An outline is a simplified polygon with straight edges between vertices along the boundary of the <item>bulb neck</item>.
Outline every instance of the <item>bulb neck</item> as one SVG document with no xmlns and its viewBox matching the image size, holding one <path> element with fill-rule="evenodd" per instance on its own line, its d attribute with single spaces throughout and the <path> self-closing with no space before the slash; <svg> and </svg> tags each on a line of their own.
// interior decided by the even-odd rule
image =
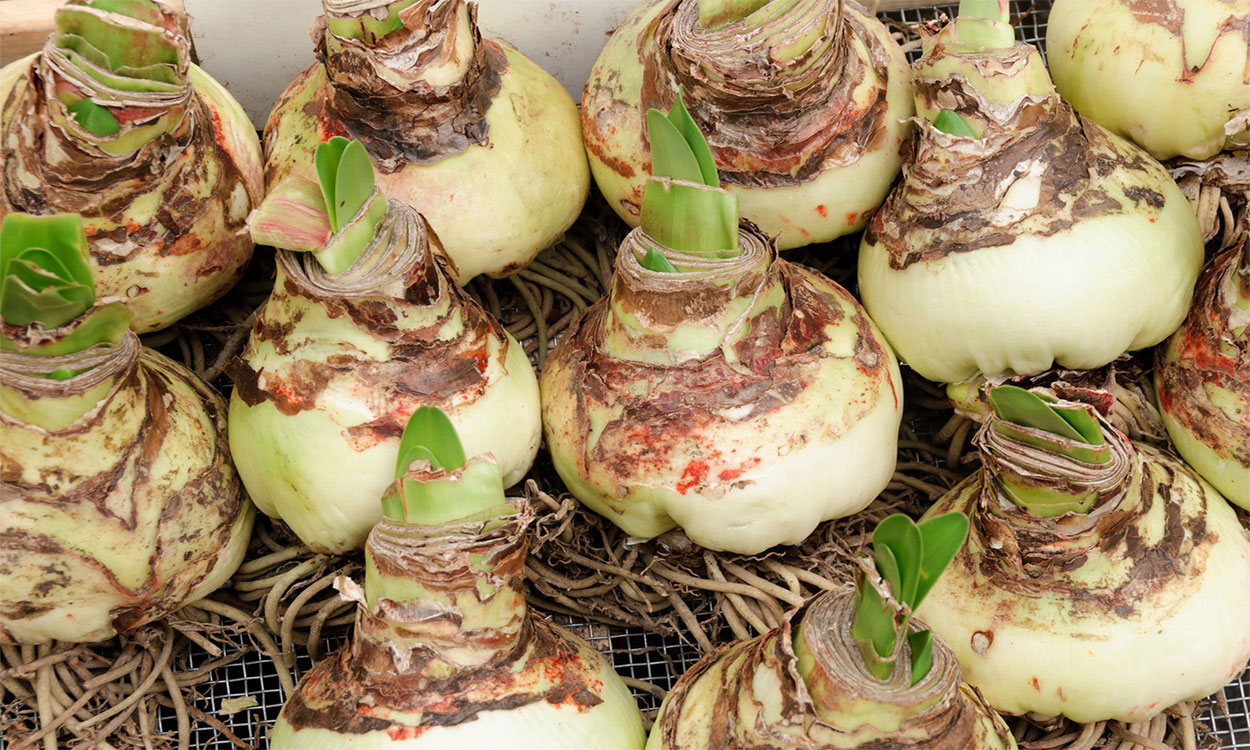
<svg viewBox="0 0 1250 750">
<path fill-rule="evenodd" d="M 980 139 L 985 130 L 1027 126 L 1029 118 L 1022 122 L 1013 116 L 1021 103 L 1031 99 L 1052 106 L 1058 102 L 1058 96 L 1041 56 L 1033 46 L 1021 41 L 1005 47 L 971 45 L 960 39 L 957 22 L 950 24 L 926 43 L 924 56 L 914 65 L 915 101 L 917 115 L 932 124 L 943 110 L 958 112 Z"/>
<path fill-rule="evenodd" d="M 819 595 L 797 613 L 792 637 L 795 671 L 817 717 L 824 723 L 861 738 L 865 744 L 875 737 L 895 739 L 901 736 L 923 738 L 928 727 L 946 726 L 946 730 L 932 734 L 914 747 L 972 747 L 972 723 L 968 712 L 961 710 L 960 671 L 949 649 L 939 641 L 933 642 L 934 661 L 929 673 L 915 685 L 911 685 L 910 660 L 905 642 L 893 673 L 885 680 L 876 679 L 869 671 L 851 634 L 855 605 L 854 591 L 846 590 Z M 968 736 L 967 744 L 951 743 L 953 737 Z"/>
<path fill-rule="evenodd" d="M 137 335 L 128 329 L 117 344 L 100 344 L 74 353 L 57 356 L 42 356 L 15 351 L 0 351 L 0 413 L 6 418 L 52 431 L 65 429 L 112 398 L 136 370 L 141 348 Z M 65 335 L 72 332 L 74 323 L 54 333 Z M 24 327 L 26 340 L 30 341 L 33 329 Z M 6 340 L 11 342 L 12 331 L 6 330 Z"/>
<path fill-rule="evenodd" d="M 707 359 L 720 352 L 732 366 L 742 361 L 753 344 L 771 344 L 773 351 L 780 342 L 780 327 L 760 324 L 771 315 L 779 321 L 788 299 L 773 245 L 753 227 L 744 224 L 739 233 L 739 252 L 732 257 L 720 258 L 714 254 L 681 253 L 660 246 L 638 228 L 629 234 L 618 250 L 614 279 L 606 301 L 607 308 L 604 319 L 604 352 L 616 359 L 660 366 L 674 366 Z M 677 272 L 656 272 L 643 267 L 640 261 L 652 247 L 660 250 L 675 268 Z"/>
<path fill-rule="evenodd" d="M 1101 425 L 1102 445 L 1092 445 L 1001 419 L 995 415 L 986 420 L 976 438 L 983 461 L 982 473 L 985 490 L 1031 515 L 1040 518 L 1053 518 L 1071 514 L 1084 515 L 1120 499 L 1131 478 L 1134 450 L 1128 439 L 1094 410 L 1089 409 Z"/>
<path fill-rule="evenodd" d="M 527 550 L 523 532 L 532 518 L 532 510 L 513 507 L 511 515 L 435 526 L 397 522 L 384 518 L 372 531 L 366 543 L 365 582 L 363 590 L 347 581 L 339 582 L 345 594 L 360 602 L 354 648 L 367 667 L 378 671 L 398 671 L 440 680 L 458 671 L 477 668 L 511 651 L 520 641 L 528 613 L 524 592 L 524 566 Z"/>
</svg>

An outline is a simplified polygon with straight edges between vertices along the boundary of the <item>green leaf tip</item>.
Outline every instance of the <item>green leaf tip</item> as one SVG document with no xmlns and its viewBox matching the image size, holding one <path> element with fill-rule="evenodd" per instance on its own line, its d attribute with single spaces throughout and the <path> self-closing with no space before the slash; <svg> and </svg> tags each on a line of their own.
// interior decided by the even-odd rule
<svg viewBox="0 0 1250 750">
<path fill-rule="evenodd" d="M 248 220 L 254 242 L 297 252 L 312 252 L 328 274 L 338 275 L 350 268 L 374 239 L 378 226 L 387 211 L 387 201 L 375 187 L 375 175 L 366 149 L 361 142 L 337 136 L 316 146 L 313 159 L 317 182 L 294 175 L 275 187 Z"/>
<path fill-rule="evenodd" d="M 977 138 L 975 133 L 964 118 L 957 113 L 951 110 L 942 110 L 933 121 L 934 127 L 945 133 L 962 137 Z"/>
<path fill-rule="evenodd" d="M 962 0 L 955 21 L 956 38 L 963 44 L 973 47 L 992 49 L 1004 49 L 1015 45 L 1015 32 L 1010 20 L 1009 0 Z"/>
<path fill-rule="evenodd" d="M 655 248 L 650 248 L 640 261 L 640 265 L 649 270 L 661 273 L 676 273 L 677 269 L 662 252 Z"/>
<path fill-rule="evenodd" d="M 958 11 L 958 17 L 978 18 L 1005 23 L 1010 22 L 1010 5 L 1009 0 L 960 0 Z"/>
<path fill-rule="evenodd" d="M 169 35 L 165 22 L 165 10 L 153 3 L 142 0 L 98 0 L 88 3 L 68 3 L 56 11 L 55 21 L 58 46 L 73 49 L 94 65 L 78 65 L 87 75 L 98 79 L 102 73 L 116 73 L 127 77 L 146 78 L 154 76 L 159 80 L 166 80 L 169 70 L 163 66 L 178 68 L 183 64 L 183 50 L 178 39 Z M 141 23 L 119 21 L 108 14 L 133 19 Z"/>
<path fill-rule="evenodd" d="M 1080 407 L 1052 407 L 1052 399 L 1016 386 L 1002 385 L 989 390 L 989 399 L 996 415 L 1000 419 L 1018 425 L 1048 432 L 1056 436 L 1088 445 L 1102 446 L 1105 442 L 1100 425 L 1086 410 Z"/>
<path fill-rule="evenodd" d="M 738 198 L 721 188 L 714 157 L 704 137 L 685 106 L 680 90 L 677 99 L 667 115 L 653 108 L 647 112 L 648 137 L 651 149 L 651 176 L 644 189 L 641 216 L 642 229 L 652 238 L 670 248 L 683 252 L 716 252 L 735 251 L 738 246 Z"/>
<path fill-rule="evenodd" d="M 107 107 L 98 104 L 89 98 L 83 98 L 66 109 L 72 115 L 81 127 L 96 136 L 108 136 L 120 132 L 120 125 Z"/>
<path fill-rule="evenodd" d="M 41 216 L 13 213 L 5 216 L 0 227 L 0 318 L 5 324 L 19 326 L 33 325 L 45 330 L 57 329 L 72 323 L 74 327 L 51 340 L 31 346 L 0 338 L 0 349 L 38 356 L 61 356 L 75 353 L 99 344 L 118 344 L 128 329 L 131 318 L 129 309 L 119 301 L 97 306 L 92 272 L 88 263 L 89 250 L 81 216 L 77 214 L 60 214 Z M 65 379 L 78 375 L 76 371 L 65 369 L 46 375 L 50 379 Z"/>
<path fill-rule="evenodd" d="M 396 471 L 397 481 L 383 497 L 383 515 L 392 520 L 433 526 L 471 518 L 490 519 L 506 513 L 508 509 L 504 496 L 501 470 L 496 462 L 488 458 L 467 459 L 455 427 L 448 416 L 439 408 L 422 406 L 416 409 L 408 420 L 399 444 Z M 412 461 L 428 461 L 433 474 L 427 477 L 409 478 Z"/>
<path fill-rule="evenodd" d="M 856 609 L 851 635 L 858 645 L 870 672 L 879 679 L 886 680 L 892 674 L 900 635 L 906 633 L 912 648 L 912 679 L 914 684 L 925 676 L 931 666 L 931 643 L 920 633 L 909 633 L 908 626 L 912 613 L 918 608 L 966 540 L 969 530 L 969 521 L 962 513 L 954 512 L 927 519 L 918 524 L 903 514 L 893 514 L 879 523 L 873 533 L 874 564 L 895 603 L 887 602 L 863 576 L 859 576 Z"/>
<path fill-rule="evenodd" d="M 355 217 L 374 192 L 375 180 L 372 164 L 362 142 L 338 136 L 316 146 L 314 153 L 315 168 L 328 212 L 332 231 L 338 232 Z"/>
<path fill-rule="evenodd" d="M 77 214 L 42 216 L 13 213 L 6 215 L 0 228 L 0 316 L 9 325 L 37 325 L 46 329 L 58 328 L 77 318 L 93 306 L 95 299 L 94 283 L 87 259 L 88 249 L 81 216 Z"/>
<path fill-rule="evenodd" d="M 416 409 L 410 417 L 401 436 L 396 469 L 396 479 L 403 477 L 413 461 L 423 459 L 429 461 L 433 469 L 453 470 L 464 467 L 466 457 L 457 432 L 449 417 L 440 408 L 423 406 Z"/>
</svg>

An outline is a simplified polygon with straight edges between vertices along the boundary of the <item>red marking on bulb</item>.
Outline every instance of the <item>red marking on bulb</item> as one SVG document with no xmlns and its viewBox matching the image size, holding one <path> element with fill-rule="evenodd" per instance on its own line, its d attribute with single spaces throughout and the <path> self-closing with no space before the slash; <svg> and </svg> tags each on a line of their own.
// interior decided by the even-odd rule
<svg viewBox="0 0 1250 750">
<path fill-rule="evenodd" d="M 746 471 L 757 466 L 760 462 L 760 458 L 756 457 L 742 462 L 737 468 L 726 469 L 719 472 L 718 477 L 723 481 L 733 481 L 737 479 Z"/>
<path fill-rule="evenodd" d="M 846 220 L 848 224 L 853 224 L 856 220 L 858 216 L 858 212 L 848 212 L 846 215 Z"/>
<path fill-rule="evenodd" d="M 329 116 L 323 111 L 322 116 L 318 118 L 317 125 L 318 136 L 321 142 L 325 142 L 336 136 L 348 137 L 349 135 L 341 123 Z"/>
<path fill-rule="evenodd" d="M 209 110 L 212 118 L 214 138 L 218 146 L 228 153 L 230 153 L 225 137 L 225 133 L 219 112 L 216 108 L 210 106 Z"/>
<path fill-rule="evenodd" d="M 1037 677 L 1033 677 L 1031 681 L 1032 686 L 1034 690 L 1040 693 L 1041 691 L 1039 682 Z"/>
<path fill-rule="evenodd" d="M 415 739 L 419 737 L 430 728 L 425 726 L 417 727 L 393 726 L 387 730 L 389 737 L 395 741 L 403 741 Z"/>
<path fill-rule="evenodd" d="M 707 476 L 709 469 L 708 464 L 701 460 L 696 459 L 689 462 L 682 475 L 681 481 L 678 482 L 676 488 L 679 493 L 684 495 L 692 487 L 702 482 Z"/>
<path fill-rule="evenodd" d="M 816 208 L 817 213 L 823 218 L 827 218 L 828 214 L 828 210 L 824 204 L 819 204 Z"/>
</svg>

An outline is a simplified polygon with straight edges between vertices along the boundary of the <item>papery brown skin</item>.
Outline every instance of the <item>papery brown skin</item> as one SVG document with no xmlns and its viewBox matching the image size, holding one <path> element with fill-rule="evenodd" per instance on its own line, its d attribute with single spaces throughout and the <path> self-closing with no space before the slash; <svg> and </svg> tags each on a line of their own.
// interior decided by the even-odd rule
<svg viewBox="0 0 1250 750">
<path fill-rule="evenodd" d="M 701 546 L 752 555 L 777 544 L 799 543 L 821 521 L 858 511 L 875 497 L 891 476 L 903 390 L 893 354 L 850 294 L 813 271 L 777 258 L 770 245 L 738 279 L 688 279 L 642 271 L 633 255 L 647 238 L 637 229 L 620 249 L 612 290 L 568 330 L 546 362 L 541 379 L 545 435 L 558 473 L 574 496 L 634 536 L 650 538 L 677 526 Z M 699 356 L 681 350 L 681 339 L 691 328 L 721 337 L 715 351 Z M 764 243 L 753 228 L 741 230 L 742 244 Z M 717 332 L 719 316 L 734 317 L 725 332 Z M 769 303 L 737 312 L 742 305 L 769 299 Z M 612 347 L 633 347 L 628 355 L 615 355 Z M 675 362 L 656 362 L 671 355 Z"/>
<path fill-rule="evenodd" d="M 884 197 L 901 163 L 900 153 L 911 132 L 910 70 L 899 48 L 880 23 L 853 4 L 832 0 L 827 12 L 814 13 L 815 23 L 831 23 L 837 28 L 827 54 L 805 53 L 803 64 L 816 60 L 810 71 L 790 72 L 797 64 L 775 61 L 762 49 L 753 56 L 741 46 L 710 51 L 694 49 L 674 33 L 675 17 L 698 17 L 696 0 L 653 0 L 640 6 L 615 32 L 592 71 L 582 98 L 582 127 L 596 182 L 615 212 L 631 226 L 639 226 L 643 189 L 650 170 L 649 146 L 643 124 L 648 107 L 668 111 L 682 87 L 686 106 L 710 145 L 724 187 L 739 198 L 742 216 L 761 226 L 783 250 L 826 241 L 862 228 Z M 726 81 L 715 87 L 706 75 L 691 68 L 701 64 L 715 67 Z M 801 78 L 805 83 L 790 89 L 788 77 Z"/>
<path fill-rule="evenodd" d="M 247 216 L 263 197 L 260 148 L 254 129 L 240 107 L 225 90 L 194 64 L 186 70 L 193 92 L 182 128 L 154 139 L 129 156 L 100 158 L 76 146 L 73 137 L 50 121 L 47 108 L 63 106 L 45 100 L 39 53 L 0 69 L 0 104 L 5 114 L 0 146 L 3 157 L 3 191 L 0 195 L 0 217 L 12 211 L 43 215 L 59 212 L 82 213 L 91 252 L 90 260 L 98 296 L 123 298 L 132 312 L 135 331 L 143 333 L 163 328 L 223 295 L 241 278 L 254 246 L 244 226 Z M 58 162 L 47 161 L 47 153 L 58 153 Z"/>
<path fill-rule="evenodd" d="M 781 627 L 756 638 L 727 646 L 705 657 L 681 677 L 666 698 L 650 735 L 647 750 L 726 750 L 813 749 L 1000 750 L 1017 747 L 1006 726 L 960 678 L 959 669 L 948 649 L 935 639 L 933 671 L 915 688 L 882 685 L 869 675 L 849 634 L 854 594 L 845 590 L 819 595 L 815 601 L 830 598 L 847 599 L 831 610 L 843 618 L 835 622 L 814 614 L 812 602 L 788 614 Z M 792 644 L 799 623 L 827 639 L 837 663 L 824 667 L 831 680 L 826 686 L 823 699 L 815 698 L 800 677 Z M 829 709 L 855 715 L 858 720 L 841 727 L 827 722 L 818 714 L 817 700 L 826 701 Z M 889 724 L 896 715 L 906 716 L 897 727 L 877 727 L 872 722 Z"/>
<path fill-rule="evenodd" d="M 343 553 L 359 547 L 382 513 L 377 498 L 392 478 L 400 436 L 409 417 L 419 406 L 436 406 L 448 413 L 470 455 L 491 452 L 499 459 L 506 487 L 516 483 L 528 470 L 537 451 L 540 434 L 536 377 L 521 346 L 453 280 L 450 266 L 438 251 L 438 240 L 411 209 L 393 200 L 385 221 L 406 222 L 415 234 L 413 248 L 391 248 L 381 236 L 363 257 L 381 258 L 391 281 L 377 286 L 362 281 L 349 295 L 335 289 L 335 278 L 303 270 L 316 260 L 281 252 L 275 288 L 238 360 L 229 369 L 235 385 L 231 401 L 230 438 L 244 482 L 259 509 L 284 519 L 305 543 L 320 551 Z M 497 419 L 507 409 L 511 420 L 506 431 Z"/>
<path fill-rule="evenodd" d="M 316 747 L 468 747 L 491 736 L 511 736 L 519 746 L 574 750 L 596 736 L 596 747 L 638 750 L 644 741 L 641 720 L 631 695 L 600 653 L 579 639 L 528 611 L 524 597 L 525 529 L 533 514 L 527 510 L 507 517 L 503 526 L 485 532 L 482 523 L 452 523 L 444 527 L 398 526 L 385 519 L 368 538 L 369 564 L 378 570 L 362 591 L 340 578 L 339 590 L 360 603 L 352 640 L 306 675 L 283 709 L 271 740 L 274 750 Z M 382 579 L 387 590 L 409 590 L 412 596 L 404 602 L 381 598 L 371 586 Z"/>
<path fill-rule="evenodd" d="M 362 139 L 376 167 L 378 187 L 389 197 L 404 201 L 421 213 L 440 236 L 447 254 L 455 261 L 458 284 L 483 273 L 501 277 L 525 267 L 536 254 L 556 240 L 577 218 L 588 194 L 590 175 L 582 149 L 577 110 L 564 88 L 537 65 L 506 44 L 482 39 L 473 20 L 474 53 L 464 78 L 437 88 L 415 79 L 402 88 L 375 75 L 374 65 L 383 68 L 362 45 L 348 46 L 342 53 L 329 51 L 324 20 L 319 20 L 313 32 L 318 62 L 304 72 L 281 95 L 264 128 L 265 182 L 271 189 L 292 174 L 315 180 L 312 155 L 316 145 L 338 135 Z M 406 10 L 411 28 L 437 28 L 460 10 L 461 2 L 422 0 Z M 408 34 L 397 30 L 378 42 L 377 50 L 390 51 L 408 42 Z M 450 53 L 435 45 L 421 59 Z M 417 67 L 404 72 L 416 76 Z"/>
<path fill-rule="evenodd" d="M 1156 354 L 1155 380 L 1161 409 L 1178 452 L 1231 502 L 1250 511 L 1250 325 L 1250 273 L 1245 260 L 1247 250 L 1243 233 L 1240 247 L 1235 246 L 1213 259 L 1199 283 L 1191 311 L 1183 325 Z"/>
<path fill-rule="evenodd" d="M 915 263 L 940 259 L 950 254 L 1009 244 L 1022 233 L 1048 237 L 1067 230 L 1081 220 L 1144 209 L 1158 211 L 1164 207 L 1166 196 L 1158 190 L 1131 185 L 1121 194 L 1118 184 L 1104 179 L 1120 169 L 1142 182 L 1170 180 L 1165 170 L 1145 153 L 1112 138 L 1101 127 L 1076 115 L 1068 104 L 1055 98 L 1021 102 L 1006 121 L 982 135 L 978 143 L 958 143 L 925 126 L 905 167 L 905 179 L 894 189 L 865 232 L 865 244 L 880 244 L 886 249 L 892 270 L 903 270 Z M 921 78 L 916 81 L 918 95 L 938 108 L 971 114 L 978 109 L 977 99 L 960 84 Z M 1010 189 L 1028 164 L 1039 164 L 1037 198 L 1024 206 L 1007 206 Z M 952 166 L 948 151 L 962 159 L 957 170 Z"/>
<path fill-rule="evenodd" d="M 1221 496 L 1180 461 L 1141 445 L 1131 452 L 1123 484 L 1107 488 L 1090 513 L 1039 519 L 1003 496 L 986 467 L 931 506 L 925 517 L 958 510 L 969 515 L 972 530 L 968 541 L 917 612 L 949 644 L 963 666 L 965 677 L 1001 713 L 1067 717 L 1081 723 L 1105 720 L 1144 721 L 1178 702 L 1206 697 L 1243 671 L 1250 656 L 1250 588 L 1250 535 Z M 1103 422 L 1106 440 L 1128 442 Z"/>
<path fill-rule="evenodd" d="M 98 403 L 66 427 L 48 430 L 9 415 L 15 401 L 37 404 L 56 397 L 23 386 L 26 381 L 6 371 L 0 421 L 0 642 L 36 644 L 55 639 L 82 642 L 100 641 L 158 619 L 212 592 L 232 574 L 245 553 L 255 513 L 231 463 L 225 432 L 225 404 L 220 395 L 181 366 L 150 350 L 136 351 L 131 361 L 121 364 L 111 386 L 105 383 Z M 79 392 L 74 380 L 58 381 L 67 395 Z M 13 326 L 5 326 L 5 338 L 22 338 Z"/>
<path fill-rule="evenodd" d="M 1173 331 L 1183 318 L 1204 256 L 1201 235 L 1192 209 L 1165 169 L 1137 146 L 1078 116 L 1052 91 L 1036 51 L 1024 42 L 991 55 L 962 52 L 949 29 L 928 43 L 916 77 L 917 108 L 923 112 L 955 111 L 982 131 L 977 138 L 950 135 L 917 117 L 918 134 L 903 177 L 873 219 L 861 242 L 858 274 L 863 302 L 902 359 L 926 379 L 949 383 L 1036 374 L 1054 367 L 1093 370 L 1125 353 L 1157 344 Z M 971 85 L 969 76 L 978 77 L 985 94 Z M 1097 335 L 1091 335 L 1090 320 L 1097 318 Z"/>
</svg>

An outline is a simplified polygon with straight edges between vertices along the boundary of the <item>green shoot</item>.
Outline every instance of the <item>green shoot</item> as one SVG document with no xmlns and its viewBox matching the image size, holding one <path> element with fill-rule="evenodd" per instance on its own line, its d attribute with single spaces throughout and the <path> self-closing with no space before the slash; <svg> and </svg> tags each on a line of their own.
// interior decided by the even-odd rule
<svg viewBox="0 0 1250 750">
<path fill-rule="evenodd" d="M 95 84 L 87 96 L 80 98 L 65 94 L 61 100 L 67 114 L 87 133 L 97 138 L 96 146 L 111 154 L 132 153 L 150 140 L 168 131 L 182 121 L 180 112 L 169 111 L 155 121 L 145 120 L 140 126 L 124 128 L 114 113 L 126 107 L 126 92 L 176 92 L 186 87 L 186 52 L 188 45 L 173 14 L 150 0 L 74 0 L 57 10 L 55 18 L 56 30 L 52 41 L 68 62 Z"/>
<path fill-rule="evenodd" d="M 655 248 L 650 248 L 641 260 L 640 263 L 643 267 L 654 272 L 665 273 L 676 273 L 677 269 L 668 259 L 664 254 Z"/>
<path fill-rule="evenodd" d="M 713 156 L 709 147 L 683 103 L 679 92 L 678 100 L 667 115 L 653 109 L 647 113 L 648 135 L 651 146 L 652 174 L 644 190 L 641 217 L 642 227 L 648 236 L 667 247 L 683 252 L 736 255 L 738 243 L 738 210 L 736 197 L 721 188 Z"/>
<path fill-rule="evenodd" d="M 117 344 L 121 340 L 130 324 L 130 312 L 122 303 L 113 303 L 96 307 L 94 284 L 88 261 L 88 247 L 81 216 L 74 214 L 39 216 L 13 213 L 5 216 L 0 228 L 0 318 L 8 325 L 37 327 L 48 331 L 78 321 L 74 328 L 53 341 L 19 349 L 25 353 L 40 356 L 57 356 L 71 354 L 101 343 Z M 7 339 L 0 339 L 0 350 L 18 351 L 20 346 Z M 78 373 L 63 369 L 49 376 L 54 379 L 65 379 Z"/>
<path fill-rule="evenodd" d="M 326 15 L 328 29 L 338 36 L 345 38 L 358 39 L 369 45 L 375 44 L 384 37 L 404 27 L 402 11 L 415 4 L 419 0 L 399 0 L 389 5 L 386 17 L 378 19 L 369 14 L 365 14 L 357 18 Z"/>
<path fill-rule="evenodd" d="M 666 125 L 671 126 L 671 131 L 688 146 L 684 151 L 694 158 L 697 165 L 697 173 L 685 178 L 694 181 L 699 181 L 711 187 L 720 187 L 719 177 L 713 154 L 686 107 L 680 93 L 666 118 L 654 109 L 648 111 L 649 133 L 653 117 L 659 118 L 654 123 L 661 132 L 667 132 Z M 652 174 L 658 176 L 679 177 L 677 174 L 656 169 L 653 162 Z M 669 145 L 673 151 L 682 151 L 680 144 L 675 141 Z"/>
<path fill-rule="evenodd" d="M 1005 23 L 1010 22 L 1010 8 L 1009 0 L 960 0 L 957 16 L 978 18 Z"/>
<path fill-rule="evenodd" d="M 120 131 L 120 125 L 108 108 L 97 104 L 89 98 L 84 98 L 67 108 L 68 112 L 74 116 L 79 125 L 92 134 L 99 136 L 106 136 L 115 134 Z"/>
<path fill-rule="evenodd" d="M 108 62 L 108 70 L 115 72 L 125 69 L 133 70 L 161 64 L 175 66 L 181 64 L 181 54 L 178 46 L 159 26 L 159 15 L 152 17 L 153 23 L 123 25 L 115 20 L 92 13 L 80 6 L 67 5 L 57 10 L 55 22 L 58 34 L 80 37 L 95 49 L 104 54 Z M 119 10 L 126 10 L 120 6 L 114 6 Z M 97 8 L 106 11 L 110 8 Z"/>
<path fill-rule="evenodd" d="M 912 676 L 912 685 L 916 684 L 928 674 L 932 667 L 932 632 L 928 630 L 910 632 L 907 637 L 911 656 Z"/>
<path fill-rule="evenodd" d="M 907 634 L 911 657 L 912 684 L 916 684 L 928 674 L 932 664 L 932 638 L 927 631 L 909 632 L 909 625 L 912 613 L 924 601 L 937 579 L 955 557 L 967 537 L 969 526 L 967 518 L 960 513 L 949 513 L 916 523 L 902 514 L 895 514 L 883 520 L 873 532 L 874 565 L 890 594 L 889 602 L 861 575 L 857 581 L 857 601 L 852 633 L 870 673 L 884 682 L 893 673 L 902 635 Z"/>
<path fill-rule="evenodd" d="M 455 470 L 464 466 L 466 458 L 454 425 L 442 410 L 432 407 L 419 407 L 411 415 L 400 441 L 396 471 L 396 479 L 402 478 L 414 460 L 428 460 L 433 469 Z"/>
<path fill-rule="evenodd" d="M 434 407 L 420 407 L 411 415 L 400 440 L 396 471 L 397 481 L 383 498 L 383 515 L 391 520 L 435 526 L 461 519 L 495 516 L 505 504 L 501 472 L 497 464 L 488 460 L 468 461 L 454 426 L 444 412 Z M 425 476 L 419 479 L 408 477 L 414 461 L 425 461 L 437 476 Z M 458 476 L 451 477 L 438 472 L 458 472 Z"/>
<path fill-rule="evenodd" d="M 1051 449 L 1082 461 L 1098 464 L 1106 463 L 1110 457 L 1100 425 L 1087 409 L 1080 406 L 1056 406 L 1054 398 L 1010 385 L 1003 385 L 989 390 L 989 400 L 998 419 L 995 424 L 999 432 L 1039 447 Z"/>
<path fill-rule="evenodd" d="M 933 123 L 934 127 L 943 132 L 949 134 L 964 137 L 975 138 L 977 137 L 975 133 L 964 118 L 952 110 L 942 110 L 934 120 Z"/>
<path fill-rule="evenodd" d="M 956 36 L 961 43 L 974 47 L 993 49 L 1009 48 L 1015 45 L 1014 29 L 1010 22 L 1009 5 L 1008 0 L 961 0 L 956 21 Z"/>
<path fill-rule="evenodd" d="M 364 205 L 374 190 L 374 173 L 367 152 L 361 142 L 338 136 L 316 146 L 314 153 L 315 167 L 334 233 L 340 231 Z"/>
<path fill-rule="evenodd" d="M 1002 385 L 990 390 L 989 399 L 994 411 L 993 429 L 1010 439 L 1091 465 L 1101 465 L 1111 461 L 1111 452 L 1098 422 L 1088 409 L 1079 405 L 1059 405 L 1053 397 L 1009 385 Z M 998 478 L 1000 485 L 1011 499 L 1034 514 L 1051 517 L 1071 512 L 1087 512 L 1097 498 L 1096 491 L 1075 495 L 1060 488 L 1052 488 L 1018 478 L 1009 473 L 999 472 Z"/>
<path fill-rule="evenodd" d="M 337 275 L 347 270 L 373 241 L 378 226 L 387 211 L 386 199 L 375 188 L 375 177 L 368 153 L 360 142 L 337 136 L 318 145 L 314 152 L 314 164 L 318 183 L 296 176 L 287 179 L 271 192 L 248 221 L 254 242 L 297 252 L 313 252 L 328 274 Z"/>
<path fill-rule="evenodd" d="M 87 261 L 87 243 L 80 214 L 64 214 L 44 217 L 13 213 L 6 216 L 0 228 L 0 314 L 9 325 L 37 325 L 48 330 L 59 327 L 80 316 L 94 304 L 95 294 L 91 271 Z"/>
</svg>

